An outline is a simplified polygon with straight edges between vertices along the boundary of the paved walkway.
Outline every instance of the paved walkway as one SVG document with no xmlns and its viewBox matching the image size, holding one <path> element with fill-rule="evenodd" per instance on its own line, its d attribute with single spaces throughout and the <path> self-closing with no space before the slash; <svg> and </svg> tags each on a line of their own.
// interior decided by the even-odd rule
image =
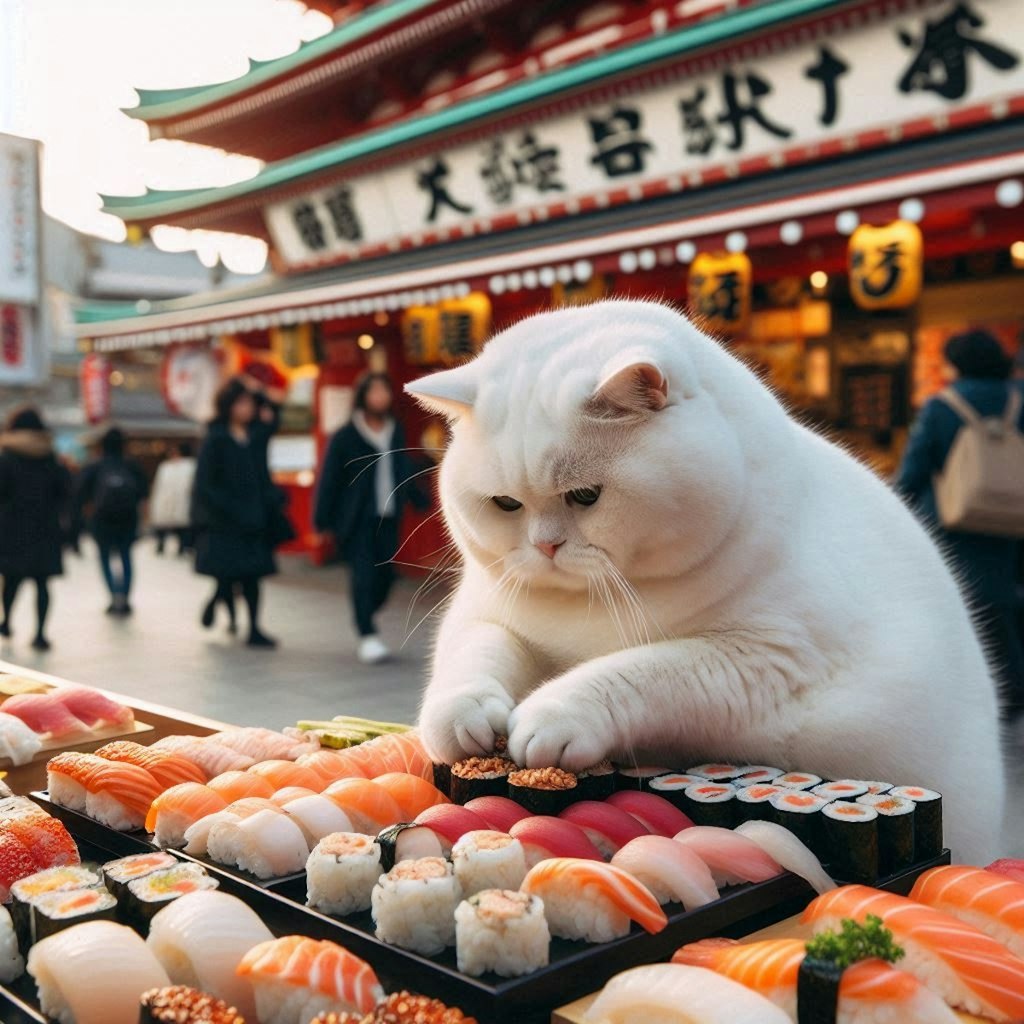
<svg viewBox="0 0 1024 1024">
<path fill-rule="evenodd" d="M 402 582 L 381 619 L 382 635 L 397 650 L 394 661 L 374 668 L 361 665 L 354 656 L 355 636 L 350 620 L 345 572 L 340 568 L 314 569 L 298 557 L 281 558 L 282 572 L 265 583 L 263 620 L 266 630 L 282 642 L 277 651 L 254 651 L 227 634 L 224 613 L 211 631 L 202 630 L 198 621 L 201 607 L 211 591 L 212 582 L 193 573 L 190 560 L 156 556 L 151 540 L 136 544 L 136 581 L 132 597 L 135 613 L 129 620 L 112 619 L 103 613 L 108 602 L 91 545 L 84 549 L 84 557 L 67 556 L 64 576 L 51 582 L 52 607 L 48 631 L 54 650 L 40 656 L 29 647 L 34 627 L 34 595 L 29 583 L 19 597 L 14 616 L 14 637 L 0 646 L 1 658 L 55 675 L 230 722 L 281 728 L 301 718 L 324 718 L 343 713 L 401 721 L 414 721 L 433 619 L 408 634 L 429 609 L 433 601 L 421 598 L 409 614 L 417 583 Z M 243 635 L 247 617 L 239 599 L 239 620 Z"/>
</svg>

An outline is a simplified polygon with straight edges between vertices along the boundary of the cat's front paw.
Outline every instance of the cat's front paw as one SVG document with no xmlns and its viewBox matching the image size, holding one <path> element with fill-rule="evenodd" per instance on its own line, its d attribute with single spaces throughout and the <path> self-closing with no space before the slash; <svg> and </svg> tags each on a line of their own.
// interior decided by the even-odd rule
<svg viewBox="0 0 1024 1024">
<path fill-rule="evenodd" d="M 470 688 L 427 696 L 420 714 L 419 723 L 420 735 L 426 751 L 435 762 L 450 764 L 466 756 L 483 755 L 493 752 L 497 735 L 507 735 L 509 715 L 514 705 L 513 699 L 499 682 L 486 678 Z"/>
<path fill-rule="evenodd" d="M 581 771 L 606 758 L 615 744 L 615 729 L 607 710 L 587 702 L 577 702 L 555 694 L 545 694 L 543 688 L 514 709 L 509 719 L 509 752 L 515 763 L 528 767 L 558 766 L 570 771 Z"/>
</svg>

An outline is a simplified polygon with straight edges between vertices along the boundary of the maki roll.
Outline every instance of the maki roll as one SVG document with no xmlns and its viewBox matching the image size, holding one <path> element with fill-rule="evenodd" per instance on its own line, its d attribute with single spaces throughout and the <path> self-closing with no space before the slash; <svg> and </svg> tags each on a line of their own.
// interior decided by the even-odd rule
<svg viewBox="0 0 1024 1024">
<path fill-rule="evenodd" d="M 637 789 L 643 791 L 648 791 L 653 779 L 670 773 L 671 769 L 660 767 L 652 767 L 643 766 L 639 767 L 618 767 L 616 774 L 616 789 Z"/>
<path fill-rule="evenodd" d="M 737 817 L 736 788 L 728 783 L 715 783 L 706 781 L 686 787 L 683 796 L 683 810 L 695 824 L 728 828 L 734 827 Z"/>
<path fill-rule="evenodd" d="M 773 780 L 773 784 L 795 790 L 809 790 L 821 784 L 823 780 L 821 777 L 807 773 L 801 772 L 791 772 L 778 776 Z"/>
<path fill-rule="evenodd" d="M 549 767 L 536 769 L 522 769 L 511 772 L 508 776 L 508 796 L 535 815 L 556 816 L 577 799 L 577 779 L 574 774 L 558 768 Z"/>
<path fill-rule="evenodd" d="M 453 846 L 452 859 L 455 875 L 466 898 L 487 889 L 518 889 L 527 873 L 525 854 L 522 844 L 510 835 L 495 831 L 475 831 L 464 834 Z"/>
<path fill-rule="evenodd" d="M 784 787 L 761 783 L 740 787 L 736 794 L 736 813 L 740 822 L 751 821 L 772 821 L 774 818 L 771 800 L 774 796 L 788 792 Z"/>
<path fill-rule="evenodd" d="M 55 892 L 65 893 L 102 887 L 102 880 L 97 872 L 81 866 L 64 866 L 45 870 L 26 877 L 13 884 L 11 890 L 10 913 L 18 940 L 22 948 L 27 949 L 31 942 L 31 906 L 33 901 L 43 895 Z"/>
<path fill-rule="evenodd" d="M 129 882 L 126 893 L 119 902 L 122 918 L 143 935 L 148 933 L 150 922 L 155 914 L 170 902 L 188 893 L 219 888 L 219 882 L 208 875 L 201 866 L 189 863 L 166 868 Z"/>
<path fill-rule="evenodd" d="M 435 762 L 432 766 L 432 775 L 433 783 L 440 792 L 449 797 L 451 796 L 451 770 L 452 766 L 442 763 Z"/>
<path fill-rule="evenodd" d="M 827 861 L 823 830 L 821 811 L 827 804 L 826 800 L 806 792 L 789 790 L 777 794 L 770 798 L 773 813 L 770 820 L 792 832 L 820 859 Z"/>
<path fill-rule="evenodd" d="M 901 872 L 911 867 L 915 861 L 915 833 L 914 822 L 916 805 L 910 800 L 885 793 L 876 795 L 868 794 L 858 799 L 857 803 L 873 808 L 878 815 L 879 866 L 880 876 L 885 877 Z"/>
<path fill-rule="evenodd" d="M 915 805 L 915 857 L 918 862 L 934 859 L 941 854 L 944 846 L 943 841 L 942 797 L 938 792 L 915 786 L 901 786 L 891 790 L 889 795 L 911 800 Z"/>
<path fill-rule="evenodd" d="M 865 781 L 864 784 L 867 788 L 867 795 L 879 795 L 887 793 L 893 789 L 893 784 L 881 781 Z"/>
<path fill-rule="evenodd" d="M 381 860 L 381 846 L 370 837 L 356 833 L 336 833 L 321 840 L 309 855 L 306 868 L 307 886 L 307 905 L 328 914 L 344 915 L 369 909 L 371 893 L 383 871 Z"/>
<path fill-rule="evenodd" d="M 516 764 L 499 755 L 489 757 L 470 757 L 457 762 L 451 766 L 451 775 L 449 795 L 455 804 L 464 804 L 472 798 L 488 795 L 508 796 L 508 775 L 516 769 Z"/>
<path fill-rule="evenodd" d="M 701 777 L 689 774 L 677 773 L 667 773 L 651 779 L 647 788 L 650 793 L 660 796 L 668 800 L 680 810 L 686 811 L 686 802 L 684 798 L 684 792 L 690 785 L 701 784 L 707 781 Z"/>
<path fill-rule="evenodd" d="M 401 862 L 379 880 L 371 893 L 371 907 L 377 938 L 389 944 L 426 955 L 436 955 L 455 943 L 455 911 L 462 898 L 462 890 L 451 863 L 436 856 Z"/>
<path fill-rule="evenodd" d="M 757 765 L 740 767 L 740 774 L 731 781 L 738 787 L 760 784 L 769 784 L 784 773 L 782 769 L 768 766 Z"/>
<path fill-rule="evenodd" d="M 517 977 L 548 965 L 549 959 L 550 934 L 541 898 L 527 893 L 504 889 L 485 889 L 461 902 L 455 911 L 456 951 L 459 971 L 472 976 L 492 972 L 502 977 Z"/>
<path fill-rule="evenodd" d="M 587 800 L 602 800 L 612 795 L 616 790 L 616 770 L 610 761 L 605 760 L 578 773 L 576 794 L 578 799 Z"/>
<path fill-rule="evenodd" d="M 819 796 L 828 801 L 852 801 L 868 793 L 867 784 L 854 780 L 838 780 L 833 782 L 822 783 L 814 787 L 809 791 L 814 795 Z"/>
<path fill-rule="evenodd" d="M 117 900 L 104 889 L 93 888 L 69 892 L 50 892 L 37 896 L 32 902 L 30 910 L 31 918 L 31 944 L 40 941 L 66 928 L 90 921 L 106 921 L 115 922 L 117 911 Z"/>
<path fill-rule="evenodd" d="M 708 763 L 686 769 L 686 773 L 714 782 L 728 782 L 736 778 L 749 769 L 739 766 L 726 763 Z"/>
<path fill-rule="evenodd" d="M 105 863 L 102 868 L 105 885 L 120 903 L 126 896 L 129 883 L 158 871 L 176 867 L 180 862 L 172 855 L 165 852 L 150 853 L 133 855 Z"/>
<path fill-rule="evenodd" d="M 825 843 L 829 852 L 827 858 L 831 865 L 831 874 L 842 881 L 869 885 L 875 884 L 879 876 L 879 848 L 878 815 L 875 809 L 869 806 L 845 801 L 834 801 L 826 805 L 822 811 Z"/>
<path fill-rule="evenodd" d="M 139 1024 L 245 1024 L 245 1020 L 236 1009 L 219 999 L 184 985 L 178 985 L 149 990 L 141 995 L 140 1003 Z"/>
</svg>

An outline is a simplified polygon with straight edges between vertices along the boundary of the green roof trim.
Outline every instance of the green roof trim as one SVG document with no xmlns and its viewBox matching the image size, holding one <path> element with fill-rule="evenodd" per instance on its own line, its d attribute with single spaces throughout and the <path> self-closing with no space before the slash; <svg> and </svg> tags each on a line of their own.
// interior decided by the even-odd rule
<svg viewBox="0 0 1024 1024">
<path fill-rule="evenodd" d="M 134 302 L 100 301 L 94 301 L 87 304 L 76 306 L 73 310 L 73 315 L 75 322 L 81 324 L 102 323 L 130 318 L 143 315 Z"/>
<path fill-rule="evenodd" d="M 772 0 L 662 35 L 650 37 L 632 45 L 513 84 L 507 88 L 377 130 L 349 140 L 335 143 L 268 165 L 251 178 L 224 187 L 175 191 L 149 191 L 139 196 L 101 196 L 105 212 L 135 220 L 166 217 L 248 195 L 288 183 L 505 111 L 509 108 L 533 102 L 665 59 L 718 43 L 845 3 L 847 0 Z"/>
<path fill-rule="evenodd" d="M 122 110 L 131 117 L 146 121 L 180 116 L 256 87 L 352 44 L 394 22 L 435 4 L 438 0 L 390 0 L 352 17 L 322 36 L 303 44 L 293 53 L 268 61 L 249 60 L 249 69 L 242 75 L 223 83 L 165 90 L 135 89 L 140 99 L 137 106 Z"/>
</svg>

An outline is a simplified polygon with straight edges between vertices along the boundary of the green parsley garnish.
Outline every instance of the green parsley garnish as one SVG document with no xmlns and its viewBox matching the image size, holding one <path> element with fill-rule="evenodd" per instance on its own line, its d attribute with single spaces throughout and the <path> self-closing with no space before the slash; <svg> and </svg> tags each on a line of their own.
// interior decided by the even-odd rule
<svg viewBox="0 0 1024 1024">
<path fill-rule="evenodd" d="M 864 926 L 848 919 L 841 921 L 841 932 L 824 932 L 807 943 L 807 957 L 833 963 L 843 970 L 864 959 L 877 958 L 893 964 L 905 955 L 904 949 L 895 944 L 893 934 L 889 929 L 885 928 L 881 919 L 874 915 L 868 915 Z"/>
</svg>

